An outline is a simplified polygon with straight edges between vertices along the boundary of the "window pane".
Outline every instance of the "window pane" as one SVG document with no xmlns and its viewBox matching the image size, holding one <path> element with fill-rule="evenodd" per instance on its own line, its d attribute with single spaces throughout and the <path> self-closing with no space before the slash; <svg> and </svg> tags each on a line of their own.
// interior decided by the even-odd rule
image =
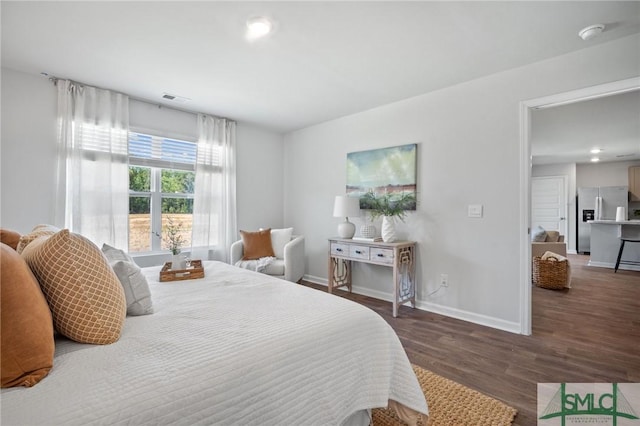
<svg viewBox="0 0 640 426">
<path fill-rule="evenodd" d="M 144 192 L 149 192 L 151 187 L 150 183 L 151 181 L 151 172 L 150 168 L 134 166 L 129 166 L 129 188 L 131 191 Z"/>
<path fill-rule="evenodd" d="M 151 228 L 150 197 L 129 197 L 129 252 L 140 252 L 151 251 Z"/>
<path fill-rule="evenodd" d="M 150 159 L 170 163 L 195 164 L 197 151 L 197 143 L 174 139 L 134 132 L 129 132 L 129 137 L 128 151 L 130 157 L 145 160 Z"/>
<path fill-rule="evenodd" d="M 181 214 L 193 214 L 193 207 L 194 199 L 180 198 L 162 197 L 162 214 L 168 213 Z"/>
<path fill-rule="evenodd" d="M 161 192 L 166 193 L 181 193 L 194 194 L 194 189 L 195 173 L 190 171 L 186 171 L 163 169 L 161 172 Z"/>
<path fill-rule="evenodd" d="M 191 248 L 192 213 L 164 213 L 164 208 L 163 208 L 162 221 L 162 242 L 161 246 L 163 250 L 169 250 L 171 243 L 169 236 L 171 233 L 171 228 L 173 228 L 173 234 L 177 237 L 173 237 L 178 241 L 177 247 L 183 250 Z M 194 201 L 192 200 L 180 200 L 183 201 Z M 163 198 L 163 206 L 165 201 Z"/>
</svg>

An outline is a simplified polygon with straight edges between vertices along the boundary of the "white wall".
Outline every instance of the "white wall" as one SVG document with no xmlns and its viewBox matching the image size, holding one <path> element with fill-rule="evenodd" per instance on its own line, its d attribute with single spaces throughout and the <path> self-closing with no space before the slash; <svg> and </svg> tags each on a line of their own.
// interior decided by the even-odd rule
<svg viewBox="0 0 640 426">
<path fill-rule="evenodd" d="M 576 186 L 576 164 L 572 163 L 570 164 L 564 164 L 536 165 L 532 166 L 531 177 L 561 176 L 565 176 L 567 180 L 567 204 L 566 208 L 567 226 L 567 233 L 565 237 L 565 242 L 567 242 L 567 251 L 574 254 L 577 253 L 576 248 L 576 197 L 577 193 Z"/>
<path fill-rule="evenodd" d="M 1 163 L 1 197 L 0 218 L 1 226 L 14 229 L 22 233 L 30 231 L 37 223 L 52 223 L 54 212 L 54 187 L 56 164 L 56 121 L 57 99 L 55 86 L 44 77 L 28 75 L 3 68 L 1 72 L 1 143 L 0 147 Z"/>
<path fill-rule="evenodd" d="M 56 155 L 56 130 L 57 96 L 55 86 L 45 78 L 3 68 L 1 78 L 2 82 L 1 103 L 2 122 L 1 143 L 1 226 L 17 230 L 22 233 L 30 231 L 37 223 L 53 223 L 53 187 L 55 179 Z M 239 229 L 256 229 L 262 226 L 283 226 L 283 138 L 281 134 L 243 123 L 237 123 L 237 191 L 238 225 Z M 175 137 L 197 138 L 196 115 L 137 101 L 131 101 L 130 124 L 142 129 L 160 129 Z"/>
<path fill-rule="evenodd" d="M 284 196 L 283 192 L 284 184 L 284 142 L 281 134 L 266 130 L 244 123 L 238 123 L 237 132 L 238 150 L 237 165 L 237 220 L 239 230 L 255 230 L 268 227 L 276 228 L 290 225 L 283 222 L 284 213 Z"/>
<path fill-rule="evenodd" d="M 520 170 L 520 139 L 519 102 L 640 75 L 639 47 L 640 39 L 637 35 L 504 72 L 290 133 L 285 136 L 285 222 L 303 230 L 306 236 L 307 260 L 307 277 L 327 282 L 327 238 L 335 235 L 338 219 L 332 217 L 333 196 L 345 193 L 346 156 L 349 152 L 418 142 L 418 208 L 398 230 L 401 237 L 418 241 L 418 298 L 420 307 L 512 331 L 521 331 L 520 308 L 520 218 L 529 213 L 521 210 L 519 200 L 520 178 L 531 170 Z M 352 276 L 358 291 L 385 295 L 390 299 L 390 272 L 382 267 L 357 265 Z M 484 204 L 484 218 L 478 219 L 467 218 L 467 205 L 476 203 Z M 428 296 L 437 288 L 440 273 L 448 273 L 450 287 Z"/>
</svg>

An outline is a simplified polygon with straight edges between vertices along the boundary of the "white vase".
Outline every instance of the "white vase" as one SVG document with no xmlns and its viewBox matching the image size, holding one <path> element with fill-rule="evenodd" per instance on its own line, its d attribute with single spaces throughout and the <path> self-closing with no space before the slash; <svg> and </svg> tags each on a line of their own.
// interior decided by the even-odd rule
<svg viewBox="0 0 640 426">
<path fill-rule="evenodd" d="M 394 217 L 388 216 L 383 216 L 381 231 L 382 240 L 385 242 L 392 242 L 396 241 L 395 222 Z"/>
<path fill-rule="evenodd" d="M 171 270 L 182 270 L 186 269 L 186 258 L 183 254 L 172 255 L 172 261 Z"/>
</svg>

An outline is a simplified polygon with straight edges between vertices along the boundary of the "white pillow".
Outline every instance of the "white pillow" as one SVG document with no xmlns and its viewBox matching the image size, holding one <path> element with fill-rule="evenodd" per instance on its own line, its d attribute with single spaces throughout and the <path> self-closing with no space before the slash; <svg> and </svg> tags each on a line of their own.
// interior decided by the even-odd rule
<svg viewBox="0 0 640 426">
<path fill-rule="evenodd" d="M 103 244 L 102 250 L 119 280 L 124 290 L 127 307 L 127 315 L 135 316 L 153 314 L 153 309 L 151 296 L 147 281 L 141 270 L 129 255 L 123 251 L 110 246 L 106 244 Z"/>
<path fill-rule="evenodd" d="M 540 226 L 536 226 L 531 232 L 531 241 L 534 242 L 543 242 L 546 240 L 547 234 L 545 230 Z"/>
<path fill-rule="evenodd" d="M 286 228 L 284 229 L 272 229 L 271 234 L 272 248 L 276 258 L 283 259 L 284 257 L 284 248 L 287 243 L 291 241 L 292 236 L 293 232 L 293 228 Z"/>
</svg>

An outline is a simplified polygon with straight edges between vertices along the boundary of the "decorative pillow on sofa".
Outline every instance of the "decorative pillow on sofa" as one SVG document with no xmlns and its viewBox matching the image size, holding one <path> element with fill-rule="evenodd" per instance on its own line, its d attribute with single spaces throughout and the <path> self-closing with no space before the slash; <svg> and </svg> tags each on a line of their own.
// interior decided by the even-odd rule
<svg viewBox="0 0 640 426">
<path fill-rule="evenodd" d="M 14 249 L 5 244 L 0 244 L 0 290 L 1 360 L 1 388 L 17 386 L 33 386 L 45 377 L 52 367 L 55 347 L 53 326 L 51 312 L 39 285 L 25 261 Z"/>
<path fill-rule="evenodd" d="M 13 249 L 16 250 L 20 240 L 21 236 L 18 232 L 14 231 L 8 229 L 0 228 L 0 242 L 4 243 Z"/>
<path fill-rule="evenodd" d="M 531 237 L 531 241 L 534 242 L 545 242 L 547 235 L 546 231 L 542 228 L 542 227 L 538 226 L 533 229 L 532 228 Z"/>
<path fill-rule="evenodd" d="M 546 231 L 546 235 L 545 242 L 558 242 L 560 234 L 559 231 Z"/>
<path fill-rule="evenodd" d="M 151 295 L 147 281 L 140 268 L 126 252 L 103 243 L 102 251 L 116 274 L 123 288 L 127 305 L 127 315 L 137 316 L 142 315 L 153 314 L 153 309 Z"/>
<path fill-rule="evenodd" d="M 291 241 L 292 236 L 293 232 L 293 228 L 286 228 L 284 229 L 271 229 L 271 234 L 272 246 L 275 257 L 280 259 L 284 259 L 284 249 L 285 245 Z"/>
<path fill-rule="evenodd" d="M 243 243 L 243 256 L 242 260 L 249 260 L 258 259 L 264 257 L 275 257 L 273 250 L 271 238 L 271 228 L 255 232 L 240 231 L 241 236 Z"/>
<path fill-rule="evenodd" d="M 126 315 L 126 304 L 124 292 L 117 277 L 99 248 L 83 236 L 72 233 L 65 229 L 47 238 L 38 240 L 37 247 L 27 250 L 24 257 L 39 282 L 52 313 L 54 326 L 62 334 L 80 343 L 103 344 L 113 343 L 119 339 Z"/>
<path fill-rule="evenodd" d="M 41 224 L 34 227 L 30 233 L 21 236 L 19 243 L 16 249 L 17 252 L 21 254 L 26 247 L 30 243 L 37 238 L 44 235 L 52 235 L 60 231 L 60 229 L 52 225 Z"/>
</svg>

